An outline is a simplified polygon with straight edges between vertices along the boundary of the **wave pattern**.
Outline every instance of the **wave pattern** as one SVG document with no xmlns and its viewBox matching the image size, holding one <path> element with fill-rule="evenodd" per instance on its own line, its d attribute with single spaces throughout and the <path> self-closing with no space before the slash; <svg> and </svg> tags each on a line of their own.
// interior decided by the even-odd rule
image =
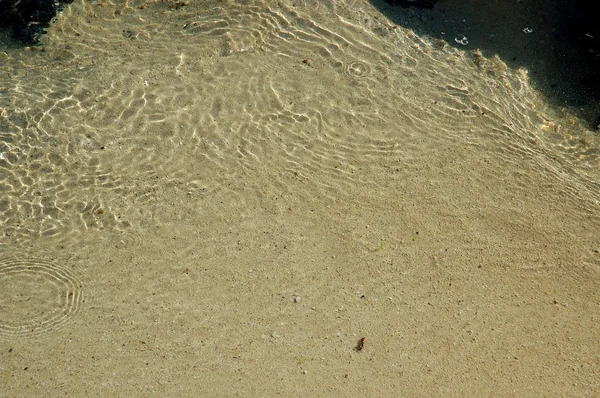
<svg viewBox="0 0 600 398">
<path fill-rule="evenodd" d="M 509 71 L 501 61 L 459 52 L 433 40 L 427 41 L 406 30 L 392 27 L 348 6 L 312 3 L 307 7 L 277 6 L 258 1 L 245 4 L 193 4 L 178 8 L 169 3 L 138 3 L 98 6 L 76 3 L 56 26 L 46 56 L 59 60 L 42 79 L 12 68 L 9 81 L 1 81 L 9 93 L 0 103 L 0 214 L 5 242 L 22 242 L 37 236 L 61 236 L 87 229 L 123 230 L 141 224 L 140 218 L 155 218 L 161 194 L 173 189 L 199 198 L 222 198 L 223 207 L 212 211 L 229 212 L 226 203 L 236 203 L 240 211 L 260 204 L 266 192 L 304 200 L 348 200 L 365 191 L 370 195 L 385 190 L 391 172 L 411 174 L 417 159 L 432 157 L 441 149 L 472 148 L 477 151 L 494 153 L 518 171 L 523 158 L 534 158 L 552 180 L 563 183 L 571 195 L 597 191 L 598 146 L 591 140 L 574 140 L 568 127 L 558 127 L 545 110 L 535 108 L 539 100 L 527 85 L 525 73 Z M 135 46 L 137 56 L 118 60 L 110 51 L 120 46 Z M 337 24 L 331 28 L 315 22 L 318 12 L 335 12 Z M 23 62 L 33 71 L 41 69 L 44 56 L 31 53 Z M 522 172 L 519 179 L 526 191 L 528 175 Z M 175 37 L 177 46 L 167 45 Z"/>
</svg>

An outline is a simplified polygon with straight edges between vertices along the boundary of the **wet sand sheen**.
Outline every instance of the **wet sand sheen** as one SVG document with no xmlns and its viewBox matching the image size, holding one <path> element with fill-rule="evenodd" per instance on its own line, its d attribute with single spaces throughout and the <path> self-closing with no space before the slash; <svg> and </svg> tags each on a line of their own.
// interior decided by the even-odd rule
<svg viewBox="0 0 600 398">
<path fill-rule="evenodd" d="M 500 61 L 462 53 L 390 25 L 367 2 L 270 5 L 201 2 L 175 8 L 169 3 L 124 6 L 73 4 L 52 31 L 44 53 L 9 53 L 5 62 L 23 62 L 29 72 L 9 67 L 8 96 L 0 101 L 2 145 L 2 254 L 76 266 L 83 296 L 66 325 L 39 336 L 0 334 L 1 379 L 14 395 L 65 391 L 72 394 L 214 395 L 350 395 L 359 388 L 380 395 L 482 394 L 530 391 L 544 395 L 585 394 L 598 388 L 598 290 L 600 262 L 598 166 L 594 138 L 555 115 L 528 86 L 526 73 L 507 69 Z M 354 350 L 360 338 L 366 337 L 361 351 Z"/>
</svg>

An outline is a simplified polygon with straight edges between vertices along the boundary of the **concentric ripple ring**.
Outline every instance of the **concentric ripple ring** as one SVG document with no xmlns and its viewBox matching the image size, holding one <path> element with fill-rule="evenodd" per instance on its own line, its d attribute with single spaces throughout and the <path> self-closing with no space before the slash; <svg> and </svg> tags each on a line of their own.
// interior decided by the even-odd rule
<svg viewBox="0 0 600 398">
<path fill-rule="evenodd" d="M 52 261 L 43 258 L 29 257 L 9 258 L 0 260 L 0 338 L 7 337 L 29 337 L 42 335 L 62 327 L 80 310 L 83 299 L 82 284 L 73 271 Z"/>
<path fill-rule="evenodd" d="M 352 77 L 361 78 L 365 77 L 369 74 L 371 70 L 370 66 L 366 63 L 361 61 L 356 60 L 346 64 L 345 71 L 347 75 Z"/>
</svg>

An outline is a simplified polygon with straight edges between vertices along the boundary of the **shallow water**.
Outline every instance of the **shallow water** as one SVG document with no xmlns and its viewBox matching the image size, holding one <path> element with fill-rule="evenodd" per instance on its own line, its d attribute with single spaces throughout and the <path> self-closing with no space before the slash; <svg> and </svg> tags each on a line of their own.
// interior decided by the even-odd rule
<svg viewBox="0 0 600 398">
<path fill-rule="evenodd" d="M 64 11 L 40 50 L 11 50 L 0 55 L 4 73 L 0 77 L 0 275 L 0 354 L 3 358 L 0 374 L 13 393 L 106 393 L 249 395 L 298 392 L 345 395 L 362 385 L 388 396 L 408 382 L 415 391 L 505 391 L 528 388 L 549 393 L 598 389 L 598 286 L 600 265 L 598 139 L 564 111 L 551 109 L 528 84 L 526 70 L 510 70 L 499 60 L 460 51 L 391 24 L 365 0 L 331 2 L 201 1 L 183 5 L 173 2 L 75 3 Z M 357 339 L 367 336 L 364 350 L 354 351 Z"/>
</svg>

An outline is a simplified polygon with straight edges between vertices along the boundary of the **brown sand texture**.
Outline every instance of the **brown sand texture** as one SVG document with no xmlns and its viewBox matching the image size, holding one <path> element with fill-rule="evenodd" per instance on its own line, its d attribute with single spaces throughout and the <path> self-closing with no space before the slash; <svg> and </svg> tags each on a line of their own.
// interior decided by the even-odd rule
<svg viewBox="0 0 600 398">
<path fill-rule="evenodd" d="M 508 68 L 500 59 L 458 49 L 392 24 L 367 1 L 97 1 L 74 1 L 57 20 L 40 48 L 0 52 L 0 342 L 0 397 L 86 396 L 90 397 L 445 396 L 593 396 L 600 393 L 600 188 L 598 139 L 565 110 L 551 108 L 528 82 L 527 71 Z"/>
</svg>

